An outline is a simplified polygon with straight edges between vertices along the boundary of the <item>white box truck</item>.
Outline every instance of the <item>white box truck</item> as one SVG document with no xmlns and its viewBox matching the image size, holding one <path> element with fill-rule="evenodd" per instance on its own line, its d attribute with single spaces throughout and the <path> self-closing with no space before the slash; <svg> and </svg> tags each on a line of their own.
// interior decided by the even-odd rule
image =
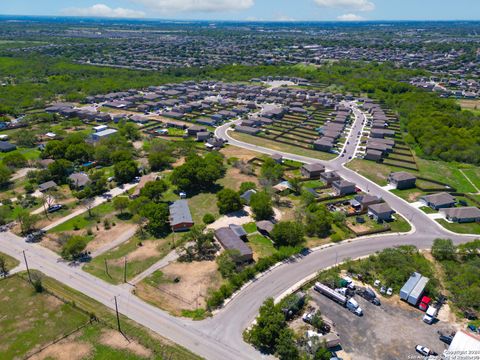
<svg viewBox="0 0 480 360">
<path fill-rule="evenodd" d="M 318 282 L 314 284 L 314 289 L 324 295 L 337 302 L 355 314 L 359 316 L 363 316 L 363 311 L 357 302 L 352 298 L 349 299 L 345 296 L 339 293 L 325 285 Z"/>
<path fill-rule="evenodd" d="M 429 306 L 423 318 L 423 321 L 428 324 L 432 324 L 436 318 L 438 314 L 438 310 L 437 308 L 433 306 Z"/>
</svg>

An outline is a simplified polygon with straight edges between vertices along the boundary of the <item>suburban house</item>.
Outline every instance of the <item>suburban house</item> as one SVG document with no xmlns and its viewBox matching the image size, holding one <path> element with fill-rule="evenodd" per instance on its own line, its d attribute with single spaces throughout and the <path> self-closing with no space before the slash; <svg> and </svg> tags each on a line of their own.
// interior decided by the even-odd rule
<svg viewBox="0 0 480 360">
<path fill-rule="evenodd" d="M 360 211 L 366 211 L 370 205 L 377 204 L 382 202 L 382 198 L 381 198 L 377 196 L 367 194 L 365 195 L 358 195 L 354 197 L 355 198 L 350 201 L 351 206 Z"/>
<path fill-rule="evenodd" d="M 315 163 L 313 164 L 304 164 L 301 168 L 301 173 L 304 178 L 311 179 L 319 179 L 322 173 L 325 172 L 325 166 L 319 163 Z"/>
<path fill-rule="evenodd" d="M 413 175 L 407 172 L 392 172 L 389 176 L 388 178 L 388 182 L 392 185 L 396 187 L 396 189 L 407 189 L 412 188 L 416 186 L 416 177 Z"/>
<path fill-rule="evenodd" d="M 239 260 L 242 262 L 249 262 L 253 261 L 253 253 L 249 246 L 245 244 L 243 240 L 229 227 L 222 227 L 224 228 L 217 229 L 214 234 L 216 239 L 222 246 L 226 250 L 235 250 L 240 253 Z"/>
<path fill-rule="evenodd" d="M 243 133 L 251 135 L 255 135 L 259 133 L 260 131 L 260 129 L 246 126 L 236 126 L 235 129 L 236 132 Z"/>
<path fill-rule="evenodd" d="M 187 200 L 181 199 L 183 200 L 176 200 L 173 204 L 169 206 L 170 218 L 170 225 L 173 231 L 176 232 L 181 231 L 185 231 L 191 228 L 194 224 L 190 211 Z"/>
<path fill-rule="evenodd" d="M 341 178 L 336 172 L 332 171 L 328 172 L 325 172 L 321 173 L 320 178 L 320 179 L 328 185 L 330 185 L 335 181 L 340 180 Z"/>
<path fill-rule="evenodd" d="M 313 146 L 314 144 L 314 149 L 317 150 L 326 152 L 330 152 L 333 149 L 334 143 L 332 138 L 322 137 L 322 138 L 315 140 Z"/>
<path fill-rule="evenodd" d="M 270 236 L 270 234 L 273 230 L 274 226 L 274 223 L 271 221 L 267 220 L 257 221 L 256 224 L 257 230 L 263 235 Z"/>
<path fill-rule="evenodd" d="M 455 197 L 445 192 L 440 192 L 442 193 L 439 193 L 428 195 L 421 197 L 421 200 L 425 205 L 430 207 L 435 210 L 438 210 L 442 208 L 450 208 L 455 206 L 456 202 Z"/>
<path fill-rule="evenodd" d="M 8 152 L 12 151 L 16 149 L 16 146 L 6 141 L 0 141 L 0 152 Z"/>
<path fill-rule="evenodd" d="M 244 226 L 234 224 L 230 224 L 229 227 L 233 232 L 243 240 L 246 241 L 247 239 L 247 233 L 243 227 Z"/>
<path fill-rule="evenodd" d="M 334 190 L 336 195 L 340 196 L 345 195 L 352 194 L 356 192 L 356 186 L 354 183 L 344 180 L 337 180 L 332 183 L 332 186 Z"/>
<path fill-rule="evenodd" d="M 391 209 L 389 205 L 386 203 L 377 203 L 379 204 L 375 204 L 368 206 L 368 215 L 378 222 L 386 221 L 390 221 L 395 211 Z"/>
<path fill-rule="evenodd" d="M 447 220 L 454 222 L 462 223 L 475 222 L 480 222 L 480 209 L 472 206 L 472 207 L 447 208 L 439 211 L 444 214 Z"/>
<path fill-rule="evenodd" d="M 76 172 L 78 173 L 73 173 L 68 177 L 70 181 L 73 188 L 77 189 L 81 189 L 91 182 L 90 181 L 89 177 L 86 173 L 80 172 Z"/>
<path fill-rule="evenodd" d="M 53 181 L 48 181 L 44 183 L 43 183 L 38 186 L 38 190 L 41 192 L 44 192 L 57 187 L 57 184 Z"/>
<path fill-rule="evenodd" d="M 207 128 L 203 126 L 195 125 L 193 125 L 187 129 L 187 134 L 190 136 L 195 136 L 199 133 L 203 132 L 207 132 Z"/>
<path fill-rule="evenodd" d="M 380 161 L 383 157 L 383 152 L 378 150 L 368 149 L 365 154 L 363 158 L 366 160 L 376 161 Z"/>
</svg>

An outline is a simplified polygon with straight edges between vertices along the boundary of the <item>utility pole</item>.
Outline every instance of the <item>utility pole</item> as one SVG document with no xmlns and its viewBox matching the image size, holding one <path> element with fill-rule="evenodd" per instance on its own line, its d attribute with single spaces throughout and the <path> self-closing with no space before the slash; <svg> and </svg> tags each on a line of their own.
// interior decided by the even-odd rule
<svg viewBox="0 0 480 360">
<path fill-rule="evenodd" d="M 124 283 L 128 282 L 127 281 L 127 258 L 125 255 L 124 260 Z"/>
<path fill-rule="evenodd" d="M 107 261 L 106 257 L 104 260 L 105 266 L 105 271 L 108 276 L 111 277 L 109 273 Z"/>
<path fill-rule="evenodd" d="M 115 304 L 115 308 L 116 312 L 117 324 L 118 330 L 121 334 L 122 333 L 120 323 L 119 313 L 118 310 L 117 298 L 118 297 L 114 296 Z"/>
<path fill-rule="evenodd" d="M 25 251 L 23 251 L 23 254 L 25 262 L 28 275 L 30 283 L 32 283 L 32 280 L 28 264 L 26 256 Z"/>
</svg>

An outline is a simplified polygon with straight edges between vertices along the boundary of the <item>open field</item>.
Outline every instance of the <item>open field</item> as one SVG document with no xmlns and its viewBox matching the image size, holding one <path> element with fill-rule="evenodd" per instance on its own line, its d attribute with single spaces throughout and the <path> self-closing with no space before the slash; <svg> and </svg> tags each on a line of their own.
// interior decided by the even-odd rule
<svg viewBox="0 0 480 360">
<path fill-rule="evenodd" d="M 14 258 L 10 257 L 10 256 L 3 253 L 0 253 L 0 257 L 4 259 L 6 268 L 8 270 L 10 270 L 14 268 L 20 264 L 20 262 Z"/>
<path fill-rule="evenodd" d="M 135 236 L 119 246 L 95 258 L 84 266 L 83 270 L 108 282 L 115 284 L 123 283 L 124 279 L 124 275 L 125 257 L 127 260 L 127 281 L 144 271 L 168 254 L 172 249 L 172 243 L 174 236 L 177 247 L 180 240 L 180 235 L 171 234 L 163 239 L 153 239 L 143 240 Z M 108 268 L 108 274 L 106 273 L 105 264 L 106 260 Z"/>
<path fill-rule="evenodd" d="M 92 359 L 159 359 L 165 356 L 172 359 L 198 359 L 198 357 L 181 347 L 155 334 L 121 315 L 122 331 L 129 337 L 129 342 L 115 330 L 116 322 L 114 314 L 110 309 L 56 281 L 41 274 L 43 286 L 49 292 L 36 293 L 26 279 L 26 273 L 0 281 L 0 295 L 2 299 L 2 309 L 0 309 L 0 325 L 3 330 L 0 334 L 0 358 L 5 359 L 22 358 L 36 350 L 40 350 L 53 341 L 73 332 L 70 336 L 44 349 L 32 358 L 36 360 L 45 359 L 69 360 Z M 93 314 L 103 322 L 90 322 L 90 314 Z M 83 327 L 74 332 L 79 327 Z"/>
<path fill-rule="evenodd" d="M 237 140 L 249 143 L 255 145 L 269 148 L 274 150 L 287 152 L 293 154 L 307 156 L 319 159 L 320 160 L 331 160 L 337 156 L 334 154 L 327 153 L 314 150 L 299 148 L 300 147 L 280 143 L 260 137 L 241 133 L 233 132 L 229 132 L 230 136 Z"/>
</svg>

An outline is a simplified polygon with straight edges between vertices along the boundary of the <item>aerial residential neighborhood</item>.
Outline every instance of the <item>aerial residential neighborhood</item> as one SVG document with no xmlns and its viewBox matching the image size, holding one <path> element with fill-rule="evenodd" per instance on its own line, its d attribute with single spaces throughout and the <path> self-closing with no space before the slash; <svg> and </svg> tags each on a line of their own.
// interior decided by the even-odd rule
<svg viewBox="0 0 480 360">
<path fill-rule="evenodd" d="M 480 359 L 480 38 L 479 5 L 471 1 L 303 0 L 293 2 L 249 0 L 143 1 L 20 1 L 0 3 L 0 344 L 0 359 L 76 360 L 101 359 L 315 360 Z"/>
</svg>

